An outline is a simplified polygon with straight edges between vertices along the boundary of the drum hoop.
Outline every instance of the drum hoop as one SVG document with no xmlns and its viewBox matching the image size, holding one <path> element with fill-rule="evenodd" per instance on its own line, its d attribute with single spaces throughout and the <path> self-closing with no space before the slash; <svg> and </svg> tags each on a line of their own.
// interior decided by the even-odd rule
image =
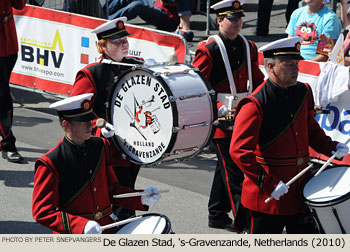
<svg viewBox="0 0 350 252">
<path fill-rule="evenodd" d="M 210 98 L 212 105 L 212 110 L 213 114 L 212 117 L 213 121 L 217 119 L 215 118 L 218 118 L 218 114 L 217 105 L 216 106 L 217 101 L 216 94 L 212 95 L 210 95 L 211 99 Z M 200 77 L 206 86 L 208 91 L 212 90 L 213 88 L 210 82 L 205 77 L 203 73 L 198 70 L 195 70 L 194 68 L 194 70 Z M 208 136 L 206 143 L 204 146 L 208 144 L 213 138 L 215 134 L 216 128 L 216 127 L 211 124 L 211 132 Z"/>
<path fill-rule="evenodd" d="M 324 207 L 328 207 L 337 205 L 349 199 L 350 199 L 350 192 L 347 193 L 335 199 L 321 202 L 317 202 L 306 199 L 303 192 L 304 190 L 304 188 L 309 180 L 305 181 L 304 181 L 301 188 L 301 194 L 303 198 L 304 203 L 308 206 L 311 207 L 320 207 L 320 208 Z M 323 172 L 327 170 L 334 169 L 332 168 L 342 167 L 347 166 L 345 167 L 350 167 L 350 166 L 342 165 L 336 165 L 338 166 L 327 167 Z M 315 173 L 314 171 L 313 176 Z"/>
<path fill-rule="evenodd" d="M 161 83 L 169 98 L 174 95 L 171 90 L 168 86 L 166 82 L 160 76 L 156 76 L 154 71 L 147 68 L 140 67 L 136 67 L 127 70 L 123 72 L 118 76 L 115 79 L 111 89 L 109 91 L 106 109 L 106 117 L 108 122 L 112 122 L 111 107 L 112 109 L 113 104 L 111 104 L 111 100 L 114 94 L 114 92 L 120 80 L 130 73 L 134 71 L 139 70 L 144 71 L 150 74 L 160 83 Z M 133 163 L 140 165 L 144 165 L 148 166 L 159 162 L 166 157 L 164 155 L 159 158 L 153 162 L 145 164 L 146 163 L 139 162 L 129 157 L 120 145 L 115 135 L 112 137 L 112 141 L 120 153 L 123 153 L 126 157 L 126 159 Z M 173 115 L 173 128 L 178 127 L 179 123 L 178 121 L 179 117 L 178 116 L 178 112 L 176 104 L 175 105 L 169 100 L 171 107 Z M 167 148 L 164 153 L 169 153 L 175 144 L 177 137 L 177 132 L 172 132 L 172 135 L 170 139 L 169 144 Z"/>
<path fill-rule="evenodd" d="M 146 214 L 141 215 L 144 216 L 158 216 L 164 218 L 166 220 L 166 224 L 164 229 L 162 233 L 163 234 L 168 234 L 171 230 L 171 224 L 170 219 L 166 216 L 162 214 L 156 213 L 148 213 Z"/>
<path fill-rule="evenodd" d="M 166 219 L 165 220 L 165 225 L 164 229 L 161 234 L 169 234 L 171 230 L 171 224 L 170 219 L 166 216 L 162 214 L 156 213 L 146 213 L 148 214 L 139 215 L 135 217 L 141 216 L 142 217 L 146 217 L 151 216 L 149 217 L 156 216 Z M 126 224 L 121 227 L 121 228 L 127 225 L 129 224 Z"/>
</svg>

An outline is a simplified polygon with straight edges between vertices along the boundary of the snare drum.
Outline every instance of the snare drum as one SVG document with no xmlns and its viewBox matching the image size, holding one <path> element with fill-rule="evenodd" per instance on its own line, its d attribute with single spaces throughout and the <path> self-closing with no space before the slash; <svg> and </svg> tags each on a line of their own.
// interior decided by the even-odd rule
<svg viewBox="0 0 350 252">
<path fill-rule="evenodd" d="M 317 176 L 310 179 L 305 185 L 302 190 L 305 203 L 309 208 L 318 226 L 320 232 L 329 234 L 346 233 L 350 233 L 350 220 L 349 216 L 350 208 L 350 166 L 343 166 L 326 169 Z"/>
<path fill-rule="evenodd" d="M 115 129 L 114 143 L 124 156 L 132 162 L 142 165 L 158 164 L 167 161 L 179 161 L 190 158 L 196 155 L 206 146 L 212 135 L 212 125 L 215 111 L 213 111 L 215 98 L 213 98 L 215 94 L 206 79 L 202 77 L 198 70 L 183 64 L 174 65 L 158 65 L 147 68 L 136 68 L 126 71 L 116 80 L 108 99 L 109 103 L 107 107 L 107 120 L 113 124 Z"/>
<path fill-rule="evenodd" d="M 118 230 L 116 234 L 168 234 L 173 233 L 171 228 L 171 224 L 169 219 L 166 215 L 157 214 L 151 213 L 153 214 L 146 214 L 142 215 L 142 218 L 136 220 L 123 226 L 123 227 Z"/>
</svg>

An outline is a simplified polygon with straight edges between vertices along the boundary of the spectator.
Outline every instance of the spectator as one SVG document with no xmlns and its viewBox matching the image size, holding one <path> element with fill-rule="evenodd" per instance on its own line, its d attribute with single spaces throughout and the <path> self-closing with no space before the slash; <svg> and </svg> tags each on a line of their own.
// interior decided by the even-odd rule
<svg viewBox="0 0 350 252">
<path fill-rule="evenodd" d="M 341 0 L 340 11 L 340 19 L 342 26 L 343 29 L 345 29 L 349 26 L 350 22 L 350 6 L 348 9 L 347 6 L 347 0 Z"/>
<path fill-rule="evenodd" d="M 299 5 L 299 2 L 302 0 L 288 0 L 287 8 L 286 11 L 285 15 L 287 24 L 287 26 L 290 20 L 290 17 L 293 12 L 293 11 L 297 9 Z"/>
<path fill-rule="evenodd" d="M 264 53 L 265 67 L 269 78 L 249 96 L 240 101 L 235 112 L 235 120 L 230 149 L 230 155 L 245 175 L 242 191 L 242 203 L 250 212 L 250 234 L 281 234 L 286 227 L 287 233 L 299 234 L 304 233 L 316 233 L 315 227 L 307 213 L 301 193 L 303 180 L 307 179 L 311 172 L 307 172 L 297 181 L 289 186 L 285 184 L 306 167 L 309 160 L 309 145 L 320 153 L 330 156 L 337 151 L 336 157 L 341 158 L 348 154 L 349 148 L 345 144 L 334 141 L 328 137 L 314 118 L 314 102 L 311 87 L 307 84 L 297 82 L 298 72 L 298 65 L 300 58 L 300 42 L 304 41 L 299 37 L 280 39 L 259 49 Z M 265 204 L 265 200 L 271 196 L 273 200 Z"/>
<path fill-rule="evenodd" d="M 13 113 L 13 101 L 10 93 L 9 80 L 17 59 L 18 53 L 18 44 L 15 24 L 13 16 L 13 12 L 12 8 L 19 9 L 23 9 L 26 4 L 26 0 L 2 0 L 0 3 L 0 135 L 2 139 L 0 142 L 0 148 L 2 152 L 2 157 L 10 162 L 15 162 L 19 163 L 23 161 L 23 157 L 18 152 L 15 143 L 16 139 L 12 131 Z"/>
<path fill-rule="evenodd" d="M 100 4 L 100 0 L 65 0 L 64 3 L 63 10 L 66 11 L 70 12 L 89 16 L 96 17 L 104 18 L 105 16 L 104 12 Z"/>
<path fill-rule="evenodd" d="M 327 6 L 324 5 L 322 0 L 305 0 L 306 5 L 295 10 L 286 29 L 287 37 L 298 36 L 304 39 L 301 45 L 301 54 L 304 59 L 316 61 L 328 61 L 328 55 L 317 54 L 316 51 L 321 35 L 324 34 L 328 39 L 327 43 L 334 44 L 341 32 L 341 25 L 339 19 L 333 11 L 329 10 Z"/>
<path fill-rule="evenodd" d="M 194 6 L 194 0 L 177 0 L 179 14 L 180 22 L 179 26 L 175 33 L 177 33 L 181 35 L 185 38 L 187 42 L 191 42 L 193 39 L 194 34 L 191 30 L 190 21 L 190 17 L 191 17 Z"/>
<path fill-rule="evenodd" d="M 341 23 L 344 30 L 344 41 L 343 45 L 344 49 L 344 65 L 346 66 L 350 66 L 350 35 L 349 31 L 350 27 L 350 6 L 347 10 L 347 0 L 341 0 L 340 17 Z"/>
<path fill-rule="evenodd" d="M 119 17 L 125 16 L 129 20 L 133 19 L 139 16 L 145 21 L 149 24 L 153 25 L 162 30 L 169 31 L 175 31 L 179 24 L 179 19 L 178 12 L 175 0 L 108 0 L 108 19 L 112 20 Z"/>
<path fill-rule="evenodd" d="M 269 33 L 269 26 L 272 7 L 273 4 L 273 0 L 259 0 L 258 7 L 258 18 L 257 23 L 256 30 L 255 34 L 259 36 L 267 36 Z M 285 13 L 287 24 L 289 23 L 290 17 L 290 16 L 294 10 L 298 8 L 298 4 L 300 0 L 288 0 L 287 8 Z"/>
<path fill-rule="evenodd" d="M 226 51 L 229 62 L 225 62 L 220 49 L 217 43 L 213 41 L 202 41 L 198 46 L 193 64 L 194 67 L 198 67 L 203 74 L 210 82 L 217 95 L 223 94 L 228 95 L 241 95 L 243 96 L 248 94 L 247 81 L 255 88 L 264 81 L 264 75 L 260 70 L 257 62 L 258 58 L 257 49 L 255 43 L 251 41 L 247 41 L 244 37 L 239 35 L 242 29 L 244 12 L 243 8 L 244 0 L 224 0 L 212 6 L 217 15 L 216 21 L 219 28 L 219 37 L 224 45 L 222 51 Z M 233 232 L 242 232 L 247 226 L 247 212 L 241 203 L 241 188 L 244 176 L 242 172 L 232 160 L 229 154 L 229 150 L 232 130 L 224 127 L 216 127 L 213 139 L 213 148 L 218 159 L 213 179 L 208 205 L 208 209 L 209 215 L 208 226 L 212 228 L 218 228 Z M 228 107 L 217 101 L 218 116 L 224 118 L 228 112 Z M 231 84 L 235 86 L 237 94 L 231 94 Z M 231 210 L 235 218 L 234 223 L 228 214 Z M 231 72 L 225 71 L 228 64 Z M 249 76 L 249 67 L 251 67 L 251 79 Z M 233 83 L 229 81 L 231 76 L 233 79 Z"/>
<path fill-rule="evenodd" d="M 105 139 L 91 136 L 92 130 L 92 120 L 96 118 L 96 114 L 92 110 L 90 101 L 93 94 L 89 93 L 67 98 L 50 105 L 50 108 L 57 110 L 61 125 L 65 133 L 64 138 L 51 150 L 35 162 L 35 169 L 32 210 L 33 216 L 36 221 L 52 230 L 56 233 L 93 234 L 101 233 L 101 225 L 107 225 L 115 222 L 112 212 L 112 205 L 121 205 L 130 209 L 147 210 L 149 206 L 156 204 L 160 198 L 156 188 L 152 187 L 145 189 L 155 193 L 150 195 L 120 199 L 115 199 L 113 195 L 132 192 L 132 189 L 121 186 L 111 167 L 109 145 Z M 107 233 L 113 232 L 113 229 L 106 229 Z"/>
</svg>

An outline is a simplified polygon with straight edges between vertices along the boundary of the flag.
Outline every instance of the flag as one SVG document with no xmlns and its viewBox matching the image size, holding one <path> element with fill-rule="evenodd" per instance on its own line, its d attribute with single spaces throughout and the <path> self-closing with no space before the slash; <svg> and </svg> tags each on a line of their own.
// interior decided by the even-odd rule
<svg viewBox="0 0 350 252">
<path fill-rule="evenodd" d="M 328 60 L 341 65 L 344 66 L 344 47 L 343 45 L 344 41 L 344 37 L 341 33 L 333 48 L 332 53 L 329 58 L 330 59 Z"/>
</svg>

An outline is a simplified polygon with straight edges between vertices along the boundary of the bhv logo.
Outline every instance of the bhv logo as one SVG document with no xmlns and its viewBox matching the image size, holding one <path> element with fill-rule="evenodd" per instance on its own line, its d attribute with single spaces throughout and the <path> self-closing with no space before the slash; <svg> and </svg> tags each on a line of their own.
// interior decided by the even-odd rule
<svg viewBox="0 0 350 252">
<path fill-rule="evenodd" d="M 27 38 L 28 37 L 21 38 L 21 49 L 22 61 L 29 62 L 33 63 L 33 62 L 43 66 L 48 66 L 50 61 L 52 62 L 55 68 L 59 68 L 61 64 L 64 55 L 64 51 L 62 42 L 60 34 L 57 28 L 53 41 L 54 42 L 47 42 L 41 41 L 37 39 Z M 56 51 L 58 47 L 58 52 Z"/>
</svg>

